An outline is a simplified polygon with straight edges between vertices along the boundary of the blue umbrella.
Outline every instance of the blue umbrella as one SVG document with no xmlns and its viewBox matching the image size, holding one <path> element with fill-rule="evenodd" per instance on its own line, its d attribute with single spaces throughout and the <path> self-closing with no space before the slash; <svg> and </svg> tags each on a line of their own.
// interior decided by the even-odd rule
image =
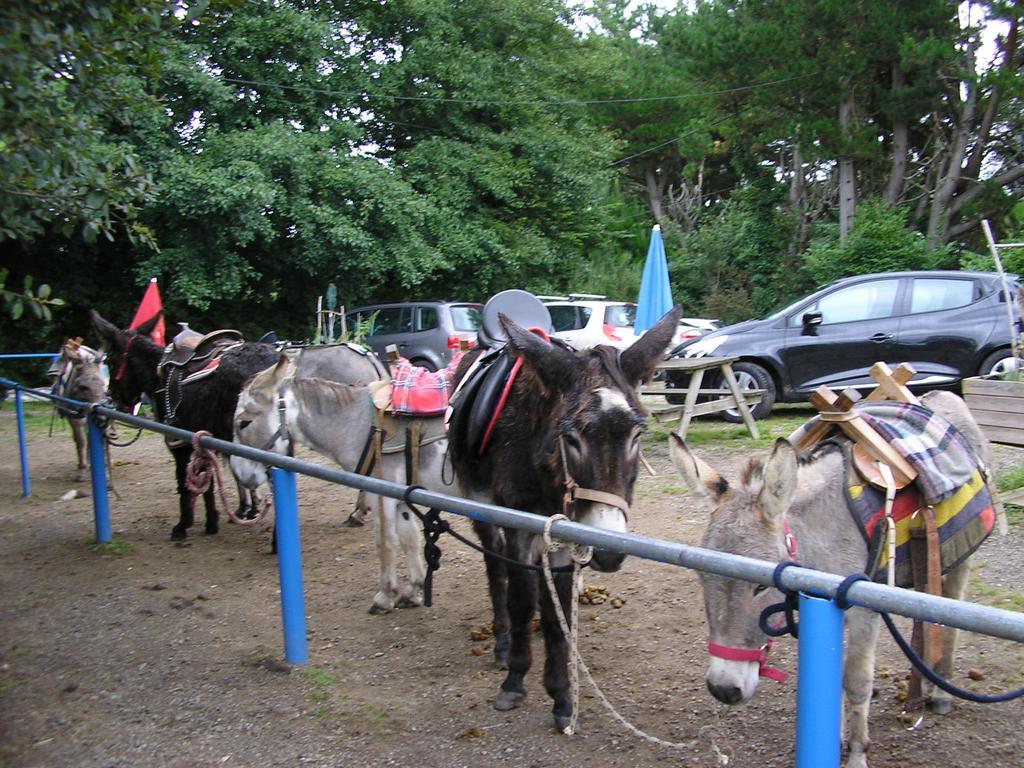
<svg viewBox="0 0 1024 768">
<path fill-rule="evenodd" d="M 661 234 L 660 225 L 655 224 L 652 230 L 650 242 L 645 262 L 637 304 L 635 332 L 638 336 L 651 327 L 673 306 L 666 258 Z"/>
</svg>

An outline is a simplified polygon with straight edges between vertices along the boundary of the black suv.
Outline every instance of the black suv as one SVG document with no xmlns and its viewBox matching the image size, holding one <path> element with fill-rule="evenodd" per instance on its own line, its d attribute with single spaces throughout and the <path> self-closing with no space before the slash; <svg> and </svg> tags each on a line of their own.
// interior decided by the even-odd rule
<svg viewBox="0 0 1024 768">
<path fill-rule="evenodd" d="M 1020 316 L 1015 299 L 1007 303 L 998 273 L 943 271 L 910 271 L 863 275 L 841 279 L 765 318 L 723 327 L 674 348 L 670 357 L 736 357 L 733 367 L 742 388 L 765 390 L 760 404 L 752 409 L 755 418 L 764 418 L 776 402 L 803 402 L 822 384 L 838 391 L 851 386 L 865 391 L 876 386 L 868 373 L 874 362 L 883 361 L 892 366 L 906 361 L 918 372 L 909 385 L 912 390 L 958 387 L 960 379 L 1015 367 L 1010 334 L 1020 332 Z M 666 373 L 668 387 L 686 387 L 687 375 Z M 1015 297 L 1019 284 L 1018 275 L 1006 276 L 1011 298 Z M 737 421 L 740 414 L 726 411 L 726 419 Z M 671 402 L 684 402 L 682 394 L 668 396 Z"/>
<path fill-rule="evenodd" d="M 346 329 L 351 335 L 360 328 L 366 342 L 381 359 L 386 361 L 386 347 L 392 344 L 397 346 L 400 355 L 416 365 L 434 371 L 447 366 L 462 341 L 475 342 L 480 324 L 482 305 L 477 303 L 432 301 L 413 301 L 396 303 L 369 305 L 353 309 L 345 313 Z"/>
</svg>

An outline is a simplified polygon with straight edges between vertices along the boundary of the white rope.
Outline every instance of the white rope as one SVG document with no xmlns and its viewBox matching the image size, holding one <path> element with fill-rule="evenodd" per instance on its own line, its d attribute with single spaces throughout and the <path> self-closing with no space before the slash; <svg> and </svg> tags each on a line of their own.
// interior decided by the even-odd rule
<svg viewBox="0 0 1024 768">
<path fill-rule="evenodd" d="M 565 515 L 555 514 L 546 521 L 543 535 L 545 546 L 543 553 L 545 579 L 554 608 L 569 648 L 571 662 L 569 667 L 572 704 L 572 716 L 569 724 L 562 732 L 570 736 L 577 732 L 579 705 L 579 669 L 583 673 L 599 699 L 613 718 L 632 734 L 653 744 L 674 749 L 690 749 L 696 746 L 707 729 L 714 728 L 717 724 L 704 726 L 698 732 L 697 738 L 687 742 L 670 742 L 648 734 L 635 726 L 623 717 L 602 692 L 580 654 L 578 648 L 578 601 L 581 566 L 589 562 L 593 548 L 574 544 L 566 544 L 553 541 L 551 537 L 551 528 L 554 522 L 568 519 Z M 572 574 L 572 590 L 570 606 L 572 613 L 570 629 L 555 588 L 549 553 L 564 547 L 570 548 L 574 567 Z M 712 747 L 718 765 L 727 766 L 729 762 L 729 755 L 723 752 L 712 736 Z"/>
</svg>

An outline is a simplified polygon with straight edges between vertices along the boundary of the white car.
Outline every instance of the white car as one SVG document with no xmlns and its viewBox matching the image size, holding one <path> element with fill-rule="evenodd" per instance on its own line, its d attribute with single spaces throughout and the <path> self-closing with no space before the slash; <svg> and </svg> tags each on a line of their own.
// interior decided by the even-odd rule
<svg viewBox="0 0 1024 768">
<path fill-rule="evenodd" d="M 603 296 L 588 294 L 571 294 L 567 297 L 540 297 L 550 312 L 554 336 L 562 339 L 578 349 L 604 344 L 622 349 L 631 345 L 637 337 L 634 331 L 637 307 L 634 302 L 610 301 Z M 702 334 L 708 328 L 704 324 L 715 322 L 693 318 L 680 322 L 679 330 L 669 345 L 669 350 L 682 342 L 690 340 Z"/>
</svg>

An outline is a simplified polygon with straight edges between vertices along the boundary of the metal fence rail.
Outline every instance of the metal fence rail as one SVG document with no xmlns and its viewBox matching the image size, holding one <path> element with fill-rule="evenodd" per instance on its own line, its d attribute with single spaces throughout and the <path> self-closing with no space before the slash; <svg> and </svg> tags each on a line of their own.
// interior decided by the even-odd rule
<svg viewBox="0 0 1024 768">
<path fill-rule="evenodd" d="M 272 475 L 286 661 L 301 665 L 307 658 L 295 477 L 297 473 L 383 495 L 455 513 L 476 520 L 541 534 L 548 519 L 539 515 L 400 485 L 205 436 L 199 438 L 199 445 L 230 455 L 236 455 L 273 466 Z M 795 566 L 786 568 L 778 578 L 783 587 L 799 592 L 802 617 L 799 656 L 796 766 L 838 766 L 839 719 L 843 613 L 833 600 L 843 579 L 836 575 Z M 850 604 L 1024 643 L 1024 614 L 860 580 L 846 591 Z M 562 540 L 606 549 L 654 561 L 771 585 L 778 564 L 629 533 L 616 533 L 568 521 L 556 521 L 551 527 L 552 535 Z M 33 395 L 88 410 L 96 538 L 102 544 L 110 541 L 102 420 L 111 419 L 191 442 L 194 433 L 104 407 L 72 401 L 32 391 Z M 25 387 L 0 377 L 0 385 L 16 390 L 23 473 L 27 473 L 20 393 Z"/>
</svg>

